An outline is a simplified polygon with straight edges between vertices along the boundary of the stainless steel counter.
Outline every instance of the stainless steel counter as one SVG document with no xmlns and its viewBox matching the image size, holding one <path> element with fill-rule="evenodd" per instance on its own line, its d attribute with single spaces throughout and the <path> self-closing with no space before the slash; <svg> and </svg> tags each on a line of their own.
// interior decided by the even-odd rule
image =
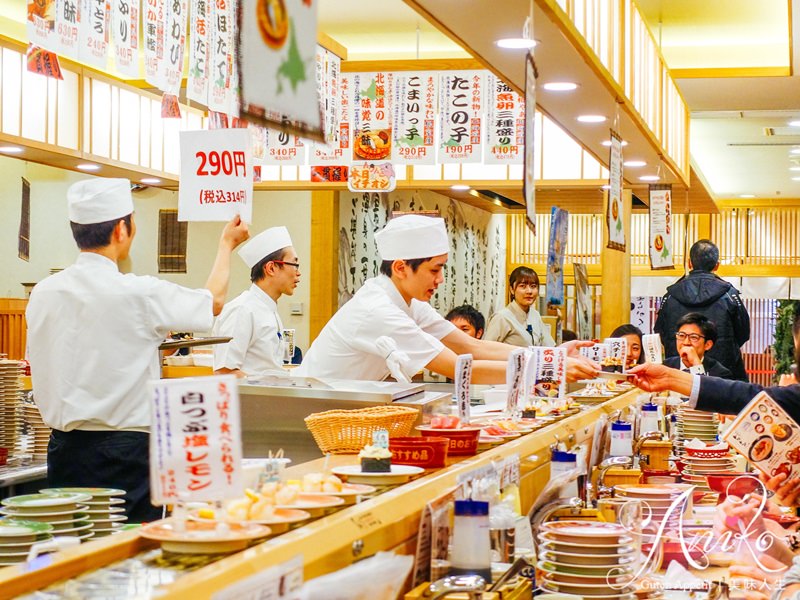
<svg viewBox="0 0 800 600">
<path fill-rule="evenodd" d="M 249 379 L 239 385 L 243 442 L 243 456 L 248 457 L 264 457 L 280 448 L 296 462 L 305 462 L 320 457 L 321 453 L 304 423 L 304 418 L 312 413 L 336 409 L 351 409 L 392 404 L 421 408 L 421 414 L 430 414 L 436 409 L 450 405 L 452 394 L 452 385 L 445 391 L 426 391 L 424 384 L 341 380 L 318 380 L 307 378 L 273 378 Z"/>
<path fill-rule="evenodd" d="M 16 487 L 26 483 L 39 480 L 46 481 L 47 469 L 46 461 L 34 461 L 23 465 L 5 465 L 0 467 L 0 498 L 8 497 L 19 493 Z"/>
</svg>

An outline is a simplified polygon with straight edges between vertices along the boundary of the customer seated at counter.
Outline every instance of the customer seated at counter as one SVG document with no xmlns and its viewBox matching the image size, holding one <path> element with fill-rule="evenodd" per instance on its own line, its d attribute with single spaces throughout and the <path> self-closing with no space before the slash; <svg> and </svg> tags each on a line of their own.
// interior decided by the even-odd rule
<svg viewBox="0 0 800 600">
<path fill-rule="evenodd" d="M 699 374 L 704 374 L 727 379 L 733 379 L 733 375 L 730 370 L 706 354 L 717 342 L 717 330 L 716 325 L 701 313 L 688 313 L 677 321 L 678 330 L 675 336 L 679 356 L 669 357 L 664 360 L 664 365 Z"/>
<path fill-rule="evenodd" d="M 471 337 L 477 339 L 481 339 L 483 335 L 485 327 L 485 319 L 482 313 L 470 305 L 465 304 L 449 311 L 445 317 L 446 320 L 451 322 L 459 329 Z"/>
<path fill-rule="evenodd" d="M 476 383 L 505 383 L 507 360 L 515 346 L 472 338 L 445 319 L 430 306 L 429 301 L 444 279 L 443 270 L 448 258 L 449 244 L 444 219 L 418 215 L 405 215 L 393 219 L 374 236 L 381 261 L 379 277 L 367 280 L 351 299 L 331 318 L 309 349 L 302 364 L 293 373 L 298 375 L 326 379 L 383 380 L 391 373 L 398 381 L 410 380 L 422 367 L 453 379 L 457 355 L 473 354 L 472 381 Z M 568 380 L 591 378 L 598 374 L 598 365 L 577 355 L 577 345 L 574 341 L 569 348 Z"/>
<path fill-rule="evenodd" d="M 642 352 L 642 333 L 640 329 L 632 324 L 628 323 L 619 326 L 611 333 L 610 337 L 615 338 L 624 338 L 627 343 L 627 359 L 626 370 L 644 362 L 644 356 Z"/>
<path fill-rule="evenodd" d="M 737 380 L 729 380 L 711 376 L 702 376 L 663 365 L 652 363 L 645 363 L 628 371 L 635 385 L 644 391 L 650 392 L 673 391 L 689 398 L 688 406 L 698 410 L 737 415 L 760 391 L 766 391 L 776 402 L 782 406 L 793 420 L 800 423 L 800 384 L 766 387 Z M 793 323 L 793 333 L 795 348 L 795 362 L 800 365 L 800 313 L 797 313 Z"/>
<path fill-rule="evenodd" d="M 229 343 L 214 346 L 214 374 L 232 373 L 240 377 L 283 371 L 284 354 L 283 327 L 278 311 L 278 301 L 282 295 L 292 296 L 300 280 L 300 269 L 299 260 L 287 228 L 280 226 L 267 229 L 254 237 L 237 252 L 251 271 L 250 277 L 252 285 L 240 295 L 225 305 L 214 326 L 213 335 L 233 338 Z"/>
<path fill-rule="evenodd" d="M 159 378 L 158 346 L 170 331 L 208 331 L 224 303 L 228 287 L 231 252 L 248 237 L 248 227 L 237 216 L 223 228 L 216 257 L 204 289 L 190 289 L 153 277 L 120 273 L 118 263 L 128 257 L 136 229 L 129 180 L 98 178 L 76 182 L 67 190 L 68 212 L 72 233 L 80 252 L 74 264 L 38 283 L 32 291 L 26 313 L 33 392 L 44 421 L 52 430 L 47 455 L 48 487 L 111 487 L 125 490 L 125 510 L 132 523 L 159 519 L 162 511 L 150 505 L 149 434 L 151 420 L 148 381 Z"/>
<path fill-rule="evenodd" d="M 485 334 L 484 339 L 523 347 L 536 346 L 555 346 L 555 342 L 550 333 L 550 329 L 543 321 L 541 316 L 534 306 L 538 298 L 539 292 L 539 276 L 532 268 L 521 266 L 514 269 L 509 277 L 509 286 L 511 294 L 511 302 L 490 318 Z"/>
</svg>

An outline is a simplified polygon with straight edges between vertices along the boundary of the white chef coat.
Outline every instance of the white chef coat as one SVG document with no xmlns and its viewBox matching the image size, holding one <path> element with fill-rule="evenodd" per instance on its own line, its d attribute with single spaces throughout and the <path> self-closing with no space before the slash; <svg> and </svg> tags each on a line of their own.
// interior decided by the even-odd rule
<svg viewBox="0 0 800 600">
<path fill-rule="evenodd" d="M 214 345 L 214 369 L 227 368 L 232 370 L 239 369 L 248 375 L 259 374 L 277 370 L 282 371 L 284 354 L 281 340 L 282 324 L 278 314 L 276 302 L 254 283 L 250 288 L 225 305 L 214 326 L 214 335 L 234 338 L 229 343 Z"/>
<path fill-rule="evenodd" d="M 170 330 L 191 331 L 209 331 L 213 318 L 213 299 L 210 291 L 189 289 L 154 277 L 120 273 L 113 261 L 97 253 L 82 252 L 73 265 L 37 284 L 32 292 L 26 312 L 28 332 L 28 349 L 35 400 L 47 425 L 58 430 L 111 430 L 148 431 L 151 419 L 148 381 L 161 377 L 158 347 Z"/>
<path fill-rule="evenodd" d="M 302 363 L 293 374 L 311 377 L 381 381 L 390 373 L 384 357 L 373 352 L 377 338 L 387 336 L 395 340 L 399 351 L 407 354 L 410 360 L 405 366 L 406 372 L 415 373 L 425 366 L 443 350 L 444 346 L 440 340 L 454 331 L 456 327 L 440 315 L 426 302 L 414 300 L 408 305 L 391 280 L 384 274 L 367 281 L 345 305 L 327 323 L 306 354 Z"/>
<path fill-rule="evenodd" d="M 536 346 L 555 346 L 555 342 L 550 333 L 550 327 L 545 324 L 537 310 L 531 307 L 527 314 L 516 302 L 513 301 L 492 316 L 486 328 L 483 339 L 491 341 L 497 341 L 521 347 Z"/>
</svg>

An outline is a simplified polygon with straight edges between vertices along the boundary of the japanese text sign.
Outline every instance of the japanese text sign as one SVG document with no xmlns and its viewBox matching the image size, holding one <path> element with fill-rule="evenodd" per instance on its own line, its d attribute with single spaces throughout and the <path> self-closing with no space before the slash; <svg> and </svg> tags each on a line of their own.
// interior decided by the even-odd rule
<svg viewBox="0 0 800 600">
<path fill-rule="evenodd" d="M 526 362 L 526 348 L 519 348 L 514 350 L 509 354 L 506 373 L 507 397 L 506 412 L 508 416 L 512 417 L 517 415 L 519 410 L 518 405 L 523 381 L 524 370 Z"/>
<path fill-rule="evenodd" d="M 649 253 L 652 270 L 673 268 L 674 264 L 672 252 L 671 223 L 671 202 L 672 186 L 667 184 L 649 186 Z"/>
<path fill-rule="evenodd" d="M 178 217 L 180 221 L 227 221 L 238 213 L 247 224 L 252 218 L 253 165 L 250 132 L 244 128 L 180 132 L 181 161 Z"/>
<path fill-rule="evenodd" d="M 453 71 L 440 74 L 440 94 L 439 107 L 441 132 L 439 142 L 440 148 L 439 162 L 481 163 L 482 158 L 482 146 L 484 131 L 483 115 L 484 109 L 484 89 L 485 73 L 481 71 Z"/>
<path fill-rule="evenodd" d="M 534 378 L 532 396 L 554 399 L 566 397 L 566 383 L 567 353 L 566 348 L 538 347 L 531 348 L 536 358 L 536 369 Z"/>
<path fill-rule="evenodd" d="M 466 354 L 457 356 L 455 370 L 455 391 L 460 421 L 464 425 L 468 425 L 470 421 L 470 388 L 473 358 L 471 354 Z"/>
<path fill-rule="evenodd" d="M 608 230 L 608 248 L 624 251 L 626 246 L 623 220 L 624 215 L 622 191 L 623 187 L 623 173 L 622 140 L 613 130 L 611 136 L 609 167 L 609 188 L 607 195 L 606 219 Z"/>
<path fill-rule="evenodd" d="M 394 122 L 395 164 L 435 164 L 435 139 L 436 109 L 438 90 L 438 77 L 434 72 L 396 73 L 394 84 L 394 100 L 393 104 Z"/>
<path fill-rule="evenodd" d="M 112 26 L 115 54 L 115 64 L 118 71 L 127 76 L 139 78 L 139 34 L 140 4 L 139 0 L 111 0 L 112 12 Z"/>
<path fill-rule="evenodd" d="M 150 464 L 151 498 L 153 504 L 160 505 L 177 501 L 214 501 L 238 497 L 242 491 L 241 456 L 241 433 L 238 388 L 235 376 L 226 375 L 197 378 L 182 378 L 153 381 L 151 400 L 153 420 L 150 441 Z"/>
<path fill-rule="evenodd" d="M 487 121 L 486 125 L 487 133 L 487 144 L 485 160 L 485 164 L 522 164 L 523 160 L 525 137 L 525 100 L 515 92 L 502 80 L 490 72 L 487 76 Z"/>
</svg>

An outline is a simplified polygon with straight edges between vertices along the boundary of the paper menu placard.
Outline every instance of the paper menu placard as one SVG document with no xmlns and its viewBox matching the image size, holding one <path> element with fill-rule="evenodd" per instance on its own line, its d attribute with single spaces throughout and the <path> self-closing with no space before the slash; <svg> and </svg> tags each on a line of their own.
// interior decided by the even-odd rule
<svg viewBox="0 0 800 600">
<path fill-rule="evenodd" d="M 663 354 L 660 334 L 644 334 L 642 337 L 642 348 L 645 358 L 645 362 L 659 364 L 663 363 Z"/>
<path fill-rule="evenodd" d="M 458 415 L 462 425 L 468 425 L 470 421 L 470 387 L 473 358 L 471 354 L 464 354 L 457 357 L 455 369 L 455 391 L 458 409 Z"/>
<path fill-rule="evenodd" d="M 566 386 L 567 352 L 565 348 L 555 347 L 531 347 L 536 362 L 532 393 L 533 396 L 551 399 L 566 397 Z"/>
<path fill-rule="evenodd" d="M 800 476 L 800 426 L 765 392 L 761 392 L 742 410 L 722 438 L 745 457 L 753 467 L 771 477 L 783 472 L 789 477 Z"/>
<path fill-rule="evenodd" d="M 622 372 L 626 371 L 627 356 L 628 355 L 627 340 L 621 337 L 622 338 L 606 338 L 603 342 L 610 347 L 610 355 L 606 360 L 606 365 L 620 366 L 619 371 Z"/>
<path fill-rule="evenodd" d="M 152 424 L 150 438 L 150 466 L 151 500 L 154 505 L 170 504 L 179 501 L 214 501 L 240 497 L 243 489 L 241 464 L 242 460 L 241 428 L 237 377 L 230 375 L 190 378 L 166 379 L 151 382 Z"/>
<path fill-rule="evenodd" d="M 506 383 L 508 392 L 506 410 L 506 414 L 513 417 L 518 413 L 519 399 L 521 390 L 525 364 L 525 348 L 517 348 L 511 352 L 508 358 L 506 377 L 507 375 Z"/>
<path fill-rule="evenodd" d="M 578 349 L 581 355 L 599 364 L 607 357 L 610 356 L 611 350 L 610 345 L 603 343 L 595 343 L 594 345 L 581 347 Z"/>
<path fill-rule="evenodd" d="M 522 396 L 522 403 L 521 401 L 522 410 L 526 410 L 533 392 L 535 381 L 537 360 L 535 354 L 531 348 L 525 349 L 525 363 L 523 375 Z"/>
</svg>

